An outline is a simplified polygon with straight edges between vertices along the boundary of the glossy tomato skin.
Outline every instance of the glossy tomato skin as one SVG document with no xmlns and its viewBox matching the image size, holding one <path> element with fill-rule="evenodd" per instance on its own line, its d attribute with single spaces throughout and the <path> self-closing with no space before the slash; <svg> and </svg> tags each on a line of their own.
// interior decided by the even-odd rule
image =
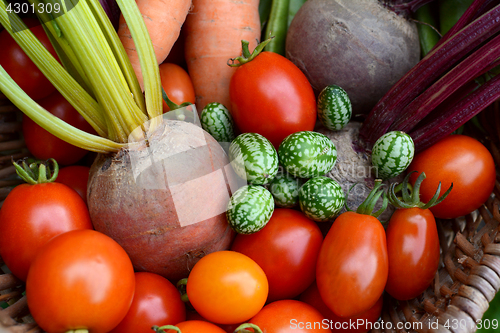
<svg viewBox="0 0 500 333">
<path fill-rule="evenodd" d="M 495 184 L 496 174 L 494 161 L 490 152 L 476 139 L 463 135 L 450 135 L 427 149 L 417 154 L 408 168 L 408 172 L 417 171 L 410 180 L 413 184 L 420 172 L 425 172 L 426 178 L 422 183 L 420 191 L 422 202 L 428 202 L 434 194 L 441 181 L 441 195 L 445 192 L 453 182 L 453 189 L 444 201 L 430 209 L 436 218 L 450 219 L 465 215 L 480 207 L 489 198 Z"/>
<path fill-rule="evenodd" d="M 200 332 L 207 333 L 226 333 L 224 330 L 216 325 L 206 321 L 196 320 L 189 320 L 174 325 L 179 328 L 182 333 L 202 333 Z M 177 333 L 177 331 L 173 330 L 168 330 L 167 333 Z"/>
<path fill-rule="evenodd" d="M 389 264 L 389 271 L 386 290 L 390 295 L 399 300 L 408 300 L 416 297 L 426 290 L 431 284 L 439 265 L 440 253 L 440 247 L 438 233 L 434 216 L 428 209 L 424 210 L 416 207 L 407 209 L 397 209 L 393 214 L 386 229 Z"/>
<path fill-rule="evenodd" d="M 330 327 L 334 332 L 357 333 L 367 333 L 372 326 L 370 324 L 377 322 L 381 314 L 383 305 L 383 296 L 381 296 L 374 306 L 359 315 L 352 317 L 340 317 L 334 314 L 326 305 L 321 298 L 319 291 L 315 282 L 314 282 L 301 294 L 299 300 L 304 302 L 312 306 L 320 312 L 325 318 L 329 320 Z"/>
<path fill-rule="evenodd" d="M 197 262 L 189 274 L 186 289 L 188 297 L 192 306 L 201 316 L 214 323 L 221 324 L 234 324 L 244 322 L 256 314 L 265 304 L 268 294 L 268 282 L 265 274 L 258 264 L 247 256 L 233 251 L 218 251 L 206 255 Z"/>
<path fill-rule="evenodd" d="M 311 86 L 304 74 L 291 61 L 280 55 L 272 52 L 263 52 L 249 62 L 238 67 L 231 79 L 230 86 L 231 113 L 235 123 L 241 132 L 252 132 L 261 134 L 270 140 L 277 149 L 283 139 L 293 133 L 300 131 L 313 131 L 317 117 L 315 94 Z"/>
<path fill-rule="evenodd" d="M 159 67 L 162 86 L 170 100 L 179 105 L 185 102 L 195 103 L 195 93 L 193 84 L 187 71 L 178 65 L 173 63 L 162 63 Z M 164 100 L 163 102 L 163 108 L 164 112 L 170 111 L 170 109 Z"/>
<path fill-rule="evenodd" d="M 124 318 L 117 327 L 115 327 L 110 333 L 150 333 L 153 325 L 173 325 L 186 320 L 186 312 L 185 305 L 181 298 L 180 294 L 176 287 L 169 281 L 165 278 L 157 274 L 146 272 L 137 272 L 135 275 L 135 291 L 133 300 L 129 310 Z"/>
<path fill-rule="evenodd" d="M 320 312 L 310 305 L 297 300 L 280 300 L 268 304 L 256 315 L 252 318 L 249 322 L 258 326 L 263 332 L 284 333 L 327 333 L 332 332 L 328 323 Z"/>
<path fill-rule="evenodd" d="M 87 185 L 89 176 L 90 168 L 86 166 L 72 165 L 59 169 L 58 175 L 56 179 L 56 182 L 64 184 L 70 187 L 78 193 L 86 204 L 87 202 Z"/>
<path fill-rule="evenodd" d="M 118 325 L 125 316 L 131 304 L 135 288 L 135 278 L 132 264 L 128 256 L 121 246 L 108 236 L 93 230 L 77 230 L 64 233 L 54 238 L 46 244 L 35 258 L 29 271 L 26 286 L 27 301 L 32 316 L 42 329 L 48 332 L 64 332 L 78 328 L 87 329 L 91 332 L 100 333 L 108 332 Z"/>
<path fill-rule="evenodd" d="M 36 158 L 43 160 L 53 158 L 61 165 L 70 165 L 82 159 L 88 152 L 83 149 L 70 144 L 56 137 L 38 125 L 28 117 L 23 114 L 23 132 L 27 148 Z M 90 133 L 94 133 L 93 129 L 77 111 L 64 98 L 58 91 L 39 101 L 40 105 L 55 116 L 61 119 L 67 123 L 77 128 Z"/>
<path fill-rule="evenodd" d="M 343 317 L 350 317 L 358 315 L 366 311 L 374 305 L 383 293 L 386 284 L 388 273 L 388 260 L 385 230 L 379 220 L 372 216 L 360 214 L 353 212 L 346 212 L 337 217 L 325 238 L 320 251 L 317 264 L 316 278 L 319 291 L 324 302 L 336 315 Z"/>
<path fill-rule="evenodd" d="M 0 255 L 14 275 L 26 282 L 29 268 L 35 256 L 43 245 L 57 235 L 72 230 L 93 228 L 87 207 L 79 195 L 66 185 L 58 183 L 46 183 L 34 185 L 22 184 L 14 188 L 7 197 L 0 211 Z"/>
<path fill-rule="evenodd" d="M 248 235 L 238 234 L 233 243 L 231 250 L 245 254 L 254 260 L 265 272 L 269 282 L 269 291 L 268 302 L 295 297 L 305 290 L 315 279 L 316 262 L 323 239 L 322 233 L 316 223 L 306 217 L 302 212 L 284 208 L 275 209 L 270 220 L 262 230 L 256 233 Z"/>
<path fill-rule="evenodd" d="M 24 91 L 33 99 L 36 100 L 46 97 L 55 91 L 55 87 L 52 84 L 42 73 L 26 54 L 18 45 L 6 30 L 0 31 L 0 45 L 2 45 L 2 52 L 0 52 L 0 64 L 5 70 L 20 87 Z M 44 30 L 37 19 L 27 18 L 23 20 L 30 29 L 48 51 L 57 59 L 57 55 Z"/>
</svg>

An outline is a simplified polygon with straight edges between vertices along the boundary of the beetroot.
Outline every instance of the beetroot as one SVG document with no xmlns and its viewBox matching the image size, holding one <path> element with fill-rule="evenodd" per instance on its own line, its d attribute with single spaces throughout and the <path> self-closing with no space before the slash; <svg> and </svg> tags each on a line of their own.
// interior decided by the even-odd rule
<svg viewBox="0 0 500 333">
<path fill-rule="evenodd" d="M 88 203 L 91 216 L 95 229 L 108 235 L 118 242 L 128 253 L 136 270 L 156 273 L 174 281 L 187 276 L 191 267 L 203 256 L 212 252 L 229 248 L 233 233 L 227 222 L 225 212 L 231 192 L 235 185 L 228 159 L 223 149 L 210 135 L 197 126 L 190 123 L 179 121 L 166 121 L 146 140 L 141 140 L 114 154 L 100 155 L 91 167 L 88 190 Z"/>
</svg>

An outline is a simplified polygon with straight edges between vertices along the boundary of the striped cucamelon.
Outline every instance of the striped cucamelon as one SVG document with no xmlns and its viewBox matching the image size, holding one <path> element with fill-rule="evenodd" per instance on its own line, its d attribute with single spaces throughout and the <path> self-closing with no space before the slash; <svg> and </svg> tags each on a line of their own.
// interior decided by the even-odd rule
<svg viewBox="0 0 500 333">
<path fill-rule="evenodd" d="M 299 190 L 299 202 L 300 208 L 306 216 L 315 221 L 322 222 L 330 220 L 338 214 L 345 204 L 345 195 L 340 185 L 333 179 L 323 176 L 318 176 L 308 180 Z"/>
<path fill-rule="evenodd" d="M 324 175 L 332 170 L 337 159 L 337 151 L 333 142 L 325 135 L 317 132 L 309 131 L 300 131 L 292 134 L 285 138 L 279 147 L 278 151 L 279 161 L 286 171 L 295 177 L 304 178 L 310 178 L 315 176 Z"/>
<path fill-rule="evenodd" d="M 226 107 L 220 103 L 214 102 L 206 105 L 201 112 L 200 119 L 201 124 L 203 129 L 206 131 L 219 142 L 225 142 L 229 143 L 234 140 L 235 136 L 234 131 L 234 123 L 231 115 Z"/>
<path fill-rule="evenodd" d="M 262 229 L 267 224 L 271 217 L 274 210 L 274 201 L 270 192 L 262 186 L 254 185 L 245 185 L 235 192 L 230 199 L 226 213 L 228 222 L 232 229 L 238 233 L 243 234 L 249 234 L 254 233 Z"/>
<path fill-rule="evenodd" d="M 302 180 L 291 175 L 285 172 L 279 172 L 273 180 L 269 184 L 268 188 L 273 196 L 276 206 L 285 208 L 289 208 L 293 207 L 298 204 L 299 189 L 302 184 Z"/>
<path fill-rule="evenodd" d="M 322 90 L 318 96 L 317 108 L 319 120 L 328 129 L 334 131 L 342 129 L 349 121 L 352 115 L 352 107 L 351 102 L 345 90 L 336 85 L 329 85 Z"/>
<path fill-rule="evenodd" d="M 236 137 L 231 143 L 229 147 L 229 157 L 232 166 L 236 174 L 240 177 L 246 180 L 249 184 L 262 185 L 269 183 L 274 178 L 278 171 L 278 156 L 274 147 L 268 139 L 261 135 L 256 133 L 243 133 Z"/>
<path fill-rule="evenodd" d="M 376 178 L 387 179 L 397 176 L 407 169 L 411 162 L 414 156 L 414 144 L 412 138 L 406 133 L 399 131 L 391 131 L 381 136 L 375 143 L 372 150 L 372 165 L 373 165 Z"/>
</svg>

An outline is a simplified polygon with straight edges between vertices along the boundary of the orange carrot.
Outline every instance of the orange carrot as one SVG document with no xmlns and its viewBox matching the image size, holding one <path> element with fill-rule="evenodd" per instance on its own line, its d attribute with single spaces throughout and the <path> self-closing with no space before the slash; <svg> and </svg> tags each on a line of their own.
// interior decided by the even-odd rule
<svg viewBox="0 0 500 333">
<path fill-rule="evenodd" d="M 168 55 L 173 45 L 179 36 L 181 28 L 185 20 L 191 5 L 191 0 L 163 0 L 159 1 L 151 0 L 136 0 L 137 5 L 143 17 L 153 45 L 158 64 L 162 63 Z M 143 80 L 138 55 L 130 32 L 122 14 L 119 23 L 118 34 L 130 60 L 142 89 L 144 89 L 143 84 Z"/>
<path fill-rule="evenodd" d="M 236 68 L 226 65 L 229 59 L 241 55 L 242 48 L 240 40 L 246 40 L 250 42 L 250 52 L 254 49 L 261 34 L 258 8 L 259 0 L 193 0 L 193 7 L 188 16 L 184 27 L 186 35 L 185 48 L 185 55 L 189 73 L 195 89 L 197 109 L 199 113 L 207 103 L 218 102 L 230 109 L 229 88 L 230 79 Z"/>
</svg>

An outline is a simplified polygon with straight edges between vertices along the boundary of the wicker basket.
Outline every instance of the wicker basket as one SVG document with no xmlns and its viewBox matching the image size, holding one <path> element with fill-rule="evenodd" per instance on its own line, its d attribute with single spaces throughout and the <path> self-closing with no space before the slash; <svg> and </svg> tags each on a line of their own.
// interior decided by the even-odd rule
<svg viewBox="0 0 500 333">
<path fill-rule="evenodd" d="M 467 333 L 476 331 L 476 322 L 481 320 L 491 301 L 500 288 L 500 184 L 498 180 L 490 199 L 477 211 L 467 216 L 453 220 L 438 220 L 438 227 L 442 252 L 440 268 L 431 287 L 420 297 L 409 301 L 399 302 L 387 296 L 384 302 L 384 309 L 378 326 L 373 329 L 371 333 L 420 332 Z M 0 171 L 0 202 L 4 200 L 11 188 L 19 183 L 11 163 L 11 155 L 14 160 L 29 155 L 22 141 L 20 113 L 0 94 Z M 5 309 L 0 309 L 0 332 L 43 332 L 30 317 L 25 295 L 23 297 L 24 283 L 10 274 L 6 274 L 0 269 L 0 302 L 5 301 L 10 305 Z M 497 165 L 500 165 L 500 151 L 496 148 L 500 130 L 500 119 L 497 104 L 480 115 L 489 118 L 482 124 L 489 124 L 488 135 L 480 134 L 486 146 L 490 146 Z M 0 268 L 3 263 L 0 257 Z"/>
</svg>

